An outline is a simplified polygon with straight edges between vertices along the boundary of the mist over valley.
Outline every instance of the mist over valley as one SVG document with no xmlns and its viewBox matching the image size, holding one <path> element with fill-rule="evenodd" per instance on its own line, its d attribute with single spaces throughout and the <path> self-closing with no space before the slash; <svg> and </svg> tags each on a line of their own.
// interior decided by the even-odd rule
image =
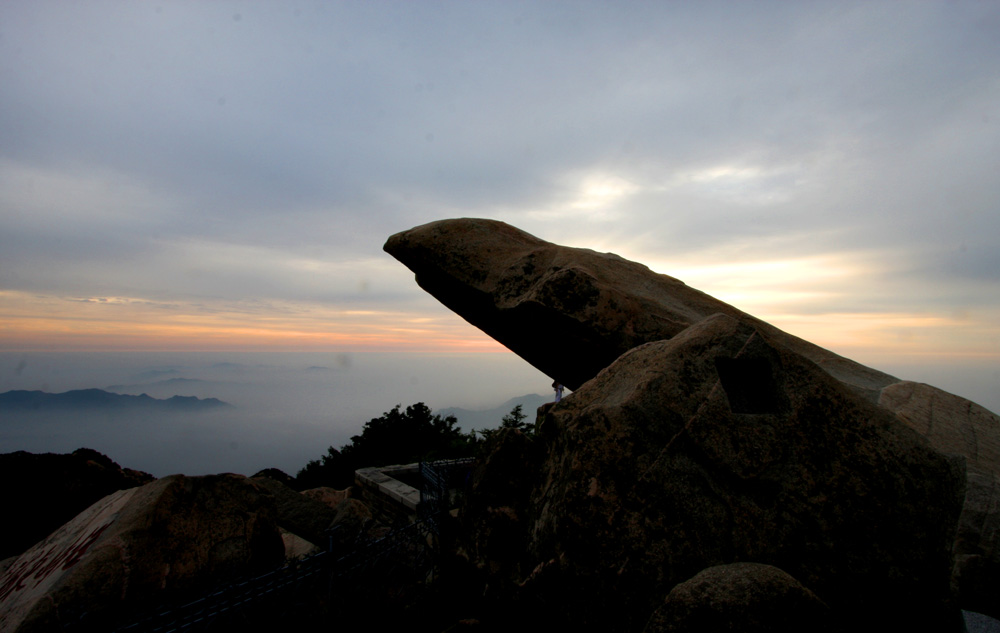
<svg viewBox="0 0 1000 633">
<path fill-rule="evenodd" d="M 83 446 L 103 452 L 123 466 L 146 471 L 158 477 L 174 473 L 193 475 L 227 472 L 250 474 L 271 466 L 293 474 L 331 447 L 341 447 L 368 422 L 396 405 L 423 402 L 442 415 L 455 415 L 464 431 L 499 426 L 501 417 L 520 400 L 531 415 L 538 403 L 546 401 L 550 380 L 513 354 L 265 353 L 64 353 L 22 352 L 0 354 L 0 394 L 15 391 L 39 391 L 50 395 L 99 389 L 108 394 L 100 398 L 118 404 L 94 405 L 95 391 L 87 391 L 92 403 L 23 409 L 0 401 L 0 454 L 18 451 L 67 453 Z M 230 406 L 190 406 L 195 398 L 205 402 L 218 401 Z M 162 405 L 172 399 L 180 408 Z"/>
</svg>

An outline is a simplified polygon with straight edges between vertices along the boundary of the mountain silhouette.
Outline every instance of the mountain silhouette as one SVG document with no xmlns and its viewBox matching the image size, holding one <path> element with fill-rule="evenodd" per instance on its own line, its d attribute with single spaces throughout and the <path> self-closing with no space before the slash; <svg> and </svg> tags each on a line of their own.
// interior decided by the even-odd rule
<svg viewBox="0 0 1000 633">
<path fill-rule="evenodd" d="M 548 397 L 537 394 L 528 394 L 512 398 L 494 408 L 483 410 L 472 410 L 454 407 L 440 409 L 436 412 L 443 416 L 454 415 L 460 426 L 467 430 L 499 427 L 504 415 L 505 416 L 518 404 L 522 405 L 522 411 L 527 417 L 527 421 L 532 424 L 535 420 L 535 410 L 544 403 L 552 401 L 553 397 Z"/>
<path fill-rule="evenodd" d="M 196 411 L 214 409 L 233 406 L 215 398 L 200 399 L 196 397 L 176 396 L 165 399 L 153 398 L 146 394 L 136 395 L 125 395 L 113 393 L 99 389 L 84 389 L 57 393 L 38 391 L 17 390 L 0 393 L 0 410 L 13 411 L 49 411 L 73 409 L 104 410 L 123 410 Z"/>
</svg>

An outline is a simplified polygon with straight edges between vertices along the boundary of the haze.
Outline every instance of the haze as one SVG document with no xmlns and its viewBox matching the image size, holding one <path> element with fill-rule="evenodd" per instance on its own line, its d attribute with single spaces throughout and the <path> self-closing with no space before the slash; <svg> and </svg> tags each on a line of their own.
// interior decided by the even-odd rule
<svg viewBox="0 0 1000 633">
<path fill-rule="evenodd" d="M 2 412 L 0 419 L 0 453 L 24 450 L 31 452 L 70 452 L 83 446 L 104 452 L 122 465 L 162 476 L 178 472 L 190 475 L 230 472 L 250 475 L 265 468 L 277 467 L 292 475 L 331 446 L 339 447 L 361 432 L 364 423 L 396 406 L 423 402 L 435 410 L 451 407 L 488 410 L 515 396 L 551 393 L 548 379 L 512 354 L 449 354 L 200 353 L 19 353 L 0 355 L 0 393 L 15 389 L 40 390 L 55 393 L 76 389 L 99 388 L 122 394 L 145 394 L 162 399 L 175 395 L 218 398 L 234 406 L 229 409 L 199 413 L 166 414 L 89 412 L 44 414 Z M 481 427 L 466 421 L 462 428 L 467 431 Z M 500 426 L 500 416 L 489 425 Z"/>
</svg>

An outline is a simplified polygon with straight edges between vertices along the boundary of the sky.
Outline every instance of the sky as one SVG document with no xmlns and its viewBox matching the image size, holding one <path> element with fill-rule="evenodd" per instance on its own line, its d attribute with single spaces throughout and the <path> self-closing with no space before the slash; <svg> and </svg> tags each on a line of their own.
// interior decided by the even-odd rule
<svg viewBox="0 0 1000 633">
<path fill-rule="evenodd" d="M 504 2 L 1 2 L 0 10 L 0 351 L 145 351 L 508 352 L 415 286 L 411 272 L 380 250 L 388 235 L 434 220 L 462 216 L 500 219 L 552 242 L 613 252 L 672 276 L 819 345 L 901 377 L 926 380 L 999 410 L 1000 344 L 1000 21 L 998 2 Z"/>
</svg>

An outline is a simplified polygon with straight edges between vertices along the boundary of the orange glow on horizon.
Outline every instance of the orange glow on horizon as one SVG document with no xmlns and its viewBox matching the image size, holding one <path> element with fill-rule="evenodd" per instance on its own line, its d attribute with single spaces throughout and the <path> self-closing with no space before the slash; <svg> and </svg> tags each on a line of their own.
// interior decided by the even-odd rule
<svg viewBox="0 0 1000 633">
<path fill-rule="evenodd" d="M 163 303 L 127 298 L 83 299 L 33 295 L 0 290 L 0 351 L 278 351 L 350 351 L 476 353 L 506 353 L 507 348 L 443 308 L 426 313 L 381 311 L 373 309 L 338 310 L 330 306 L 314 304 L 222 305 Z M 990 314 L 947 316 L 933 314 L 824 312 L 803 314 L 794 309 L 794 303 L 779 311 L 757 310 L 757 316 L 783 330 L 854 360 L 915 357 L 1000 358 L 1000 319 Z"/>
<path fill-rule="evenodd" d="M 440 317 L 364 310 L 340 311 L 298 306 L 276 306 L 266 311 L 208 310 L 195 306 L 160 306 L 138 300 L 120 299 L 98 301 L 31 296 L 22 293 L 4 292 L 0 294 L 0 350 L 96 351 L 103 350 L 165 351 L 180 350 L 215 351 L 245 350 L 300 351 L 501 352 L 507 349 L 472 326 L 446 314 Z"/>
<path fill-rule="evenodd" d="M 478 339 L 474 337 L 464 338 L 428 332 L 421 335 L 394 335 L 388 332 L 354 333 L 350 334 L 272 330 L 244 327 L 215 328 L 166 326 L 151 324 L 136 324 L 129 327 L 99 328 L 80 328 L 74 331 L 47 329 L 38 327 L 24 328 L 8 323 L 0 328 L 0 351 L 98 351 L 102 350 L 171 351 L 177 350 L 218 351 L 244 350 L 250 351 L 361 351 L 438 352 L 507 352 L 506 348 L 484 334 Z"/>
</svg>

